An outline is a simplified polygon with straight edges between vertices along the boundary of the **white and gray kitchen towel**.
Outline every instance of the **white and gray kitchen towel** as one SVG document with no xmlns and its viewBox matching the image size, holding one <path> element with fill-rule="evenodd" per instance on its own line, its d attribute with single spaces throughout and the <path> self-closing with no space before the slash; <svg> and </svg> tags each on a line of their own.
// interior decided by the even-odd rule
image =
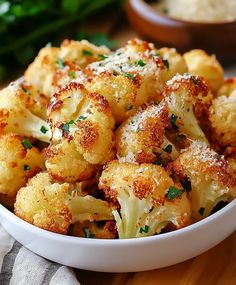
<svg viewBox="0 0 236 285">
<path fill-rule="evenodd" d="M 2 227 L 0 223 L 0 285 L 68 285 L 80 285 L 72 269 L 53 262 L 47 260 L 33 253 L 25 248 L 19 243 L 12 238 Z"/>
</svg>

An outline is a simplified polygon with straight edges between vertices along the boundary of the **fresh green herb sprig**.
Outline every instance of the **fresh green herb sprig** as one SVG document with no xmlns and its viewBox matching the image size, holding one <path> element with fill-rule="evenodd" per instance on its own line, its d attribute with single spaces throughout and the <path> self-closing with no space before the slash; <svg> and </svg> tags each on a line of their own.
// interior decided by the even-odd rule
<svg viewBox="0 0 236 285">
<path fill-rule="evenodd" d="M 32 61 L 37 54 L 39 49 L 44 46 L 49 42 L 52 42 L 52 45 L 58 45 L 61 41 L 61 33 L 71 38 L 79 39 L 78 32 L 73 28 L 84 22 L 94 14 L 112 9 L 120 8 L 123 4 L 125 0 L 101 0 L 97 1 L 83 0 L 51 0 L 47 1 L 35 0 L 14 1 L 0 0 L 0 36 L 1 40 L 0 53 L 0 80 L 7 77 L 14 76 L 11 71 L 18 67 L 24 67 Z M 84 34 L 82 38 L 90 40 L 94 43 L 100 45 L 114 46 L 117 44 L 112 41 L 110 42 L 107 35 L 101 33 L 88 35 Z"/>
<path fill-rule="evenodd" d="M 148 233 L 150 229 L 148 225 L 144 225 L 146 226 L 140 228 L 139 232 L 142 234 L 144 233 Z"/>
<path fill-rule="evenodd" d="M 175 198 L 183 196 L 181 195 L 186 191 L 183 189 L 179 189 L 173 186 L 170 186 L 166 194 L 167 199 L 169 200 L 173 200 Z"/>
</svg>

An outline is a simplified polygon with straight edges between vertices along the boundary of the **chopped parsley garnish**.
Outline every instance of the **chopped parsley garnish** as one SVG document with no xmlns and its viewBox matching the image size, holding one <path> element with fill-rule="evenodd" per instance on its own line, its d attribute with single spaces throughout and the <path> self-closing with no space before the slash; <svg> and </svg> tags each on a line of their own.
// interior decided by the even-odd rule
<svg viewBox="0 0 236 285">
<path fill-rule="evenodd" d="M 48 130 L 45 126 L 41 126 L 40 130 L 44 135 Z"/>
<path fill-rule="evenodd" d="M 135 75 L 131 73 L 128 73 L 124 72 L 123 74 L 127 77 L 131 79 L 131 80 L 135 80 Z"/>
<path fill-rule="evenodd" d="M 102 54 L 98 54 L 99 59 L 102 60 L 104 60 L 108 57 Z"/>
<path fill-rule="evenodd" d="M 31 149 L 32 147 L 32 145 L 28 139 L 24 139 L 22 142 L 22 146 L 23 145 L 25 149 Z"/>
<path fill-rule="evenodd" d="M 141 66 L 142 67 L 146 65 L 146 63 L 142 62 L 144 61 L 140 59 L 140 60 L 137 61 L 137 65 Z"/>
<path fill-rule="evenodd" d="M 203 216 L 205 209 L 206 208 L 202 207 L 199 209 L 199 213 L 202 217 Z"/>
<path fill-rule="evenodd" d="M 65 66 L 62 59 L 60 58 L 58 58 L 57 63 L 60 69 L 63 69 Z"/>
<path fill-rule="evenodd" d="M 23 86 L 22 85 L 22 89 L 24 92 L 25 93 L 29 95 L 30 95 L 30 91 L 28 90 Z"/>
<path fill-rule="evenodd" d="M 142 129 L 138 126 L 136 130 L 136 134 L 137 133 Z"/>
<path fill-rule="evenodd" d="M 91 51 L 87 50 L 83 50 L 83 55 L 88 56 L 93 56 L 93 53 Z"/>
<path fill-rule="evenodd" d="M 166 196 L 168 200 L 172 200 L 177 197 L 181 197 L 182 193 L 183 195 L 184 190 L 176 188 L 177 187 L 171 186 L 170 186 L 166 194 Z"/>
<path fill-rule="evenodd" d="M 31 170 L 30 169 L 30 166 L 26 164 L 24 166 L 24 170 L 27 171 Z"/>
<path fill-rule="evenodd" d="M 88 228 L 84 227 L 83 230 L 84 236 L 87 238 L 94 238 L 95 236 L 96 235 L 92 234 Z"/>
<path fill-rule="evenodd" d="M 70 131 L 70 125 L 73 124 L 74 124 L 74 120 L 70 120 L 69 122 L 64 124 L 62 127 L 63 135 L 66 133 L 67 135 Z"/>
<path fill-rule="evenodd" d="M 88 117 L 86 116 L 79 116 L 77 120 L 75 121 L 79 122 L 84 120 Z"/>
<path fill-rule="evenodd" d="M 69 74 L 70 77 L 72 78 L 76 78 L 76 72 L 74 71 L 70 71 Z"/>
<path fill-rule="evenodd" d="M 170 64 L 169 66 L 169 61 L 166 59 L 162 59 L 163 62 L 167 68 L 168 70 L 169 68 Z"/>
<path fill-rule="evenodd" d="M 162 166 L 162 161 L 161 160 L 157 160 L 157 161 L 153 163 L 156 165 Z"/>
<path fill-rule="evenodd" d="M 149 227 L 148 225 L 145 225 L 144 228 L 142 226 L 139 231 L 141 234 L 144 233 L 148 233 L 150 228 Z"/>
<path fill-rule="evenodd" d="M 179 134 L 181 135 L 177 135 L 175 139 L 176 142 L 179 142 L 186 139 L 186 136 L 183 134 Z"/>
<path fill-rule="evenodd" d="M 135 75 L 131 73 L 128 73 L 124 71 L 122 66 L 119 66 L 120 69 L 123 75 L 124 75 L 132 80 L 135 80 Z M 113 74 L 114 76 L 114 71 Z"/>
<path fill-rule="evenodd" d="M 172 114 L 171 115 L 170 120 L 172 127 L 176 129 L 177 128 L 179 127 L 177 126 L 176 123 L 178 117 L 176 115 Z"/>
<path fill-rule="evenodd" d="M 130 103 L 128 103 L 127 105 L 126 103 L 125 110 L 127 111 L 131 110 L 133 107 L 134 106 Z"/>
<path fill-rule="evenodd" d="M 172 145 L 167 145 L 163 150 L 168 153 L 170 154 L 172 151 Z"/>
<path fill-rule="evenodd" d="M 182 182 L 181 180 L 181 184 L 186 192 L 191 192 L 192 189 L 191 184 L 191 183 L 188 177 L 186 177 Z"/>
</svg>

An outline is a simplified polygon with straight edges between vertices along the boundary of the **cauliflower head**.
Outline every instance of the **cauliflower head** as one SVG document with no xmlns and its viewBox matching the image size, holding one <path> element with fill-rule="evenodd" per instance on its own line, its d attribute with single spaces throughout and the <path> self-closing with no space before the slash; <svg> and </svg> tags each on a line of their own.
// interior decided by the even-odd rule
<svg viewBox="0 0 236 285">
<path fill-rule="evenodd" d="M 212 104 L 210 108 L 210 114 L 209 118 L 213 129 L 213 133 L 214 137 L 220 145 L 224 147 L 229 146 L 236 146 L 236 78 L 233 78 L 226 81 L 224 85 L 219 90 L 215 99 L 213 99 Z"/>
<path fill-rule="evenodd" d="M 214 55 L 210 55 L 205 52 L 204 50 L 198 49 L 194 49 L 185 53 L 183 56 L 187 65 L 188 69 L 188 72 L 193 75 L 196 75 L 204 77 L 208 82 L 210 85 L 211 89 L 214 93 L 220 88 L 223 83 L 224 79 L 224 73 L 223 69 L 221 65 Z"/>
<path fill-rule="evenodd" d="M 183 178 L 188 177 L 191 183 L 192 190 L 190 193 L 191 206 L 194 219 L 199 220 L 210 215 L 214 207 L 221 201 L 231 201 L 236 195 L 236 180 L 232 170 L 230 168 L 223 156 L 219 156 L 216 152 L 210 149 L 206 143 L 198 141 L 194 141 L 190 146 L 183 151 L 173 164 L 174 170 L 179 176 Z"/>
<path fill-rule="evenodd" d="M 209 92 L 208 86 L 201 77 L 186 74 L 184 75 L 177 75 L 168 81 L 164 91 L 164 99 L 166 103 L 167 107 L 169 111 L 176 119 L 175 125 L 178 127 L 179 131 L 185 134 L 189 138 L 193 140 L 201 140 L 207 142 L 205 135 L 199 125 L 197 118 L 202 116 L 204 112 L 206 112 L 210 105 L 212 100 L 212 96 Z"/>
<path fill-rule="evenodd" d="M 89 79 L 89 80 L 85 87 L 91 92 L 95 92 L 104 96 L 108 100 L 114 116 L 117 123 L 120 123 L 126 119 L 136 111 L 139 106 L 152 100 L 160 101 L 164 83 L 163 77 L 167 67 L 158 52 L 155 48 L 154 45 L 137 39 L 133 39 L 127 43 L 124 47 L 109 55 L 99 62 L 94 62 L 86 67 L 85 71 Z"/>
<path fill-rule="evenodd" d="M 0 136 L 0 193 L 6 196 L 15 198 L 17 191 L 23 186 L 25 186 L 29 178 L 33 177 L 34 175 L 45 168 L 44 163 L 44 158 L 42 154 L 38 150 L 38 149 L 32 146 L 28 139 L 20 138 L 17 134 L 10 133 Z"/>
<path fill-rule="evenodd" d="M 99 182 L 99 188 L 104 191 L 107 198 L 111 200 L 114 205 L 113 214 L 116 221 L 119 238 L 131 238 L 149 236 L 160 233 L 166 226 L 170 224 L 178 229 L 187 225 L 190 223 L 190 204 L 186 194 L 179 186 L 174 183 L 165 170 L 165 169 L 159 166 L 150 164 L 143 164 L 139 165 L 128 163 L 121 163 L 117 161 L 110 162 L 102 173 Z"/>
<path fill-rule="evenodd" d="M 58 233 L 66 234 L 70 225 L 77 222 L 90 221 L 111 220 L 113 219 L 111 210 L 107 202 L 97 199 L 92 196 L 88 195 L 83 196 L 81 189 L 82 183 L 73 184 L 53 182 L 47 173 L 39 173 L 28 182 L 27 186 L 20 189 L 17 195 L 14 211 L 17 216 L 30 223 L 38 227 Z"/>
<path fill-rule="evenodd" d="M 152 104 L 141 110 L 122 123 L 116 132 L 116 143 L 117 153 L 120 161 L 124 162 L 143 163 L 155 163 L 161 159 L 174 160 L 178 156 L 178 152 L 173 144 L 169 141 L 165 135 L 166 129 L 171 129 L 171 123 L 169 114 L 164 105 L 160 103 L 160 105 Z"/>
<path fill-rule="evenodd" d="M 50 127 L 45 120 L 40 118 L 45 116 L 43 109 L 43 105 L 37 105 L 36 100 L 31 95 L 31 86 L 28 86 L 26 82 L 21 83 L 17 82 L 12 82 L 9 86 L 5 88 L 0 91 L 0 132 L 3 133 L 10 133 L 8 132 L 16 133 L 22 136 L 32 137 L 45 142 L 49 142 L 51 137 Z"/>
<path fill-rule="evenodd" d="M 106 56 L 110 53 L 110 50 L 105 46 L 96 46 L 86 40 L 79 41 L 69 40 L 64 40 L 61 45 L 60 51 L 59 54 L 59 58 L 66 62 L 72 62 L 77 65 L 81 68 L 83 69 L 89 64 L 93 62 L 98 61 L 102 58 Z"/>
<path fill-rule="evenodd" d="M 171 79 L 171 78 L 177 74 L 184 74 L 188 72 L 188 69 L 185 60 L 182 55 L 177 52 L 175 48 L 170 48 L 164 47 L 158 50 L 158 51 L 163 59 L 167 63 L 168 67 L 165 73 L 165 82 L 166 82 Z"/>
<path fill-rule="evenodd" d="M 83 154 L 77 151 L 76 146 L 74 140 L 61 140 L 63 141 L 59 144 L 52 145 L 47 148 L 45 152 L 46 156 L 46 166 L 47 170 L 50 175 L 54 180 L 63 182 L 64 181 L 72 183 L 78 181 L 83 181 L 89 179 L 94 176 L 99 169 L 99 166 L 95 164 L 91 164 L 83 158 Z"/>
<path fill-rule="evenodd" d="M 30 82 L 41 92 L 50 98 L 53 93 L 59 89 L 57 88 L 63 87 L 70 82 L 75 80 L 82 83 L 86 78 L 82 70 L 90 63 L 98 60 L 109 53 L 109 49 L 103 46 L 99 47 L 92 44 L 85 40 L 79 41 L 68 40 L 64 40 L 59 48 L 53 47 L 46 47 L 40 50 L 39 54 L 35 59 L 33 63 L 29 66 L 25 73 L 25 78 Z"/>
<path fill-rule="evenodd" d="M 58 65 L 57 60 L 58 62 L 60 48 L 54 47 L 43 47 L 39 52 L 39 53 L 32 63 L 30 64 L 25 72 L 24 76 L 27 81 L 31 83 L 34 87 L 42 93 L 49 98 L 53 92 L 54 88 L 52 84 L 53 80 L 53 75 L 55 71 L 59 68 Z"/>
<path fill-rule="evenodd" d="M 52 139 L 54 142 L 55 136 L 62 138 L 60 139 L 74 140 L 77 151 L 83 156 L 85 160 L 92 164 L 102 164 L 110 160 L 114 155 L 114 141 L 113 137 L 114 121 L 108 102 L 104 97 L 95 93 L 88 93 L 84 86 L 74 82 L 71 83 L 54 95 L 49 105 L 48 114 L 50 123 L 52 130 Z"/>
</svg>

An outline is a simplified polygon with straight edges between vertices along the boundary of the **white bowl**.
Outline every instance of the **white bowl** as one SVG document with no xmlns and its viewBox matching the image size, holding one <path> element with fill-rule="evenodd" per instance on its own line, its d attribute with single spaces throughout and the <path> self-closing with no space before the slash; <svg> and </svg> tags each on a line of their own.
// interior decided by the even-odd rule
<svg viewBox="0 0 236 285">
<path fill-rule="evenodd" d="M 0 221 L 8 233 L 27 248 L 41 256 L 53 261 L 76 268 L 96 271 L 111 272 L 131 272 L 155 269 L 175 264 L 191 258 L 200 254 L 216 245 L 236 230 L 236 199 L 222 209 L 201 221 L 182 229 L 167 233 L 155 236 L 134 239 L 114 240 L 91 239 L 66 236 L 49 232 L 36 227 L 20 219 L 1 205 L 0 206 Z"/>
</svg>

